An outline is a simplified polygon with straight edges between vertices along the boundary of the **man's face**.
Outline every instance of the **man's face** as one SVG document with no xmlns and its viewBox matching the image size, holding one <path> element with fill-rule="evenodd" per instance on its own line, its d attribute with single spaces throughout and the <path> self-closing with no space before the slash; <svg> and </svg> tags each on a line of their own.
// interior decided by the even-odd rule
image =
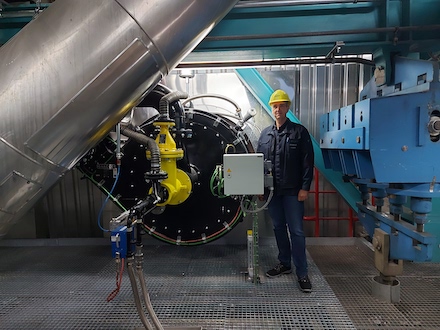
<svg viewBox="0 0 440 330">
<path fill-rule="evenodd" d="M 286 117 L 289 107 L 288 106 L 288 102 L 277 102 L 272 104 L 272 112 L 276 120 L 287 118 Z"/>
</svg>

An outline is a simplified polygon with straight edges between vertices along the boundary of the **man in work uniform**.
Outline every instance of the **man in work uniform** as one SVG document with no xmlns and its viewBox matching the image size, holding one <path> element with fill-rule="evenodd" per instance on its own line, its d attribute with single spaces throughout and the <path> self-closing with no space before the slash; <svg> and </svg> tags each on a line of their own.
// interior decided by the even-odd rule
<svg viewBox="0 0 440 330">
<path fill-rule="evenodd" d="M 258 143 L 257 152 L 263 153 L 265 159 L 272 161 L 272 171 L 274 178 L 274 189 L 272 198 L 268 206 L 269 214 L 272 220 L 274 232 L 279 252 L 278 256 L 279 264 L 265 273 L 269 277 L 275 277 L 292 272 L 292 259 L 294 264 L 299 287 L 304 292 L 311 292 L 312 286 L 308 276 L 305 236 L 303 228 L 304 202 L 307 199 L 313 177 L 314 165 L 314 156 L 313 147 L 309 133 L 305 127 L 289 120 L 287 116 L 291 103 L 288 94 L 282 90 L 277 90 L 271 95 L 269 103 L 276 122 L 262 131 Z"/>
</svg>

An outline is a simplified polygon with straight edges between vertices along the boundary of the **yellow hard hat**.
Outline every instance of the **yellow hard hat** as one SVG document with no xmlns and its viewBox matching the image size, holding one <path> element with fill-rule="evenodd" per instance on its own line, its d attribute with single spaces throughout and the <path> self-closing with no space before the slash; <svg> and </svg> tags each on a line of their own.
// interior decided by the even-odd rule
<svg viewBox="0 0 440 330">
<path fill-rule="evenodd" d="M 291 102 L 291 101 L 288 95 L 285 91 L 279 89 L 279 90 L 274 91 L 271 96 L 269 101 L 269 105 L 272 106 L 273 103 L 280 102 L 289 102 L 289 107 Z"/>
</svg>

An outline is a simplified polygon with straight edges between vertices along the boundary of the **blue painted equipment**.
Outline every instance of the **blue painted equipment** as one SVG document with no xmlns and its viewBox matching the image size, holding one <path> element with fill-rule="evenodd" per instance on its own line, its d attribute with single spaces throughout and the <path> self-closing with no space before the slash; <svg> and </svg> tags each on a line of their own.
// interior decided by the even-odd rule
<svg viewBox="0 0 440 330">
<path fill-rule="evenodd" d="M 426 232 L 431 223 L 429 216 L 434 198 L 440 197 L 440 102 L 439 62 L 394 58 L 394 85 L 377 85 L 382 73 L 376 71 L 376 78 L 372 80 L 361 94 L 361 102 L 333 111 L 320 118 L 320 143 L 326 167 L 342 172 L 357 185 L 362 194 L 362 202 L 358 203 L 358 215 L 369 235 L 373 238 L 374 230 L 378 227 L 390 235 L 390 248 L 389 259 L 427 261 L 432 259 L 436 237 Z M 384 213 L 382 209 L 386 196 L 389 203 L 389 213 Z M 374 198 L 375 207 L 369 205 L 370 192 Z M 406 205 L 410 211 L 406 212 Z"/>
<path fill-rule="evenodd" d="M 118 257 L 122 259 L 123 258 L 125 259 L 127 255 L 127 226 L 120 226 L 115 229 L 111 231 L 111 237 L 112 257 L 114 258 L 118 256 Z"/>
</svg>

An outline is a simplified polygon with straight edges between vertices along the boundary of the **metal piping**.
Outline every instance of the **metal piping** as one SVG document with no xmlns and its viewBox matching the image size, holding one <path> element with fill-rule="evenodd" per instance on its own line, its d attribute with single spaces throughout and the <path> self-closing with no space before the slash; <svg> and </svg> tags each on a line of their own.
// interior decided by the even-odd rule
<svg viewBox="0 0 440 330">
<path fill-rule="evenodd" d="M 178 65 L 175 69 L 198 68 L 218 68 L 233 67 L 235 68 L 242 67 L 275 66 L 293 65 L 318 64 L 332 64 L 355 63 L 367 65 L 375 66 L 374 61 L 362 58 L 356 57 L 343 57 L 339 58 L 304 58 L 292 59 L 270 60 L 239 61 L 227 62 L 183 62 Z M 189 103 L 187 99 L 184 104 Z"/>
<path fill-rule="evenodd" d="M 139 280 L 140 286 L 141 286 L 141 290 L 144 301 L 145 307 L 147 311 L 152 319 L 154 324 L 158 330 L 162 330 L 164 329 L 161 324 L 153 308 L 150 298 L 149 293 L 146 286 L 143 270 L 141 266 L 137 266 L 136 269 Z"/>
<path fill-rule="evenodd" d="M 318 31 L 308 32 L 290 33 L 270 34 L 248 35 L 217 36 L 209 36 L 205 38 L 205 41 L 223 41 L 248 40 L 282 38 L 312 37 L 325 36 L 347 35 L 356 34 L 386 33 L 392 33 L 422 31 L 427 31 L 440 30 L 440 24 L 434 24 L 436 25 L 431 25 L 394 27 L 389 27 L 366 29 L 337 30 L 329 31 Z"/>
<path fill-rule="evenodd" d="M 290 0 L 264 1 L 266 0 L 258 1 L 239 1 L 235 7 L 236 8 L 251 8 L 270 7 L 293 6 L 313 5 L 338 4 L 346 4 L 346 3 L 355 5 L 358 3 L 364 3 L 385 2 L 382 0 L 308 0 L 302 1 L 294 0 Z"/>
<path fill-rule="evenodd" d="M 241 118 L 241 109 L 239 105 L 235 101 L 228 97 L 223 95 L 215 94 L 200 94 L 187 99 L 181 104 L 183 105 L 188 104 L 194 100 L 204 98 L 214 98 L 221 99 L 230 103 L 235 107 L 237 115 Z"/>
<path fill-rule="evenodd" d="M 144 312 L 143 309 L 141 301 L 137 287 L 135 272 L 133 264 L 134 263 L 134 259 L 132 259 L 128 261 L 127 265 L 127 269 L 131 285 L 134 298 L 137 311 L 142 323 L 147 330 L 154 330 L 153 326 L 150 323 L 147 318 L 147 317 Z"/>
<path fill-rule="evenodd" d="M 173 0 L 151 1 L 127 0 L 57 0 L 0 48 L 0 118 L 0 153 L 3 157 L 0 166 L 0 237 L 5 235 L 11 225 L 28 211 L 38 199 L 81 159 L 86 152 L 104 138 L 113 127 L 166 75 L 197 46 L 212 29 L 236 4 L 238 0 L 225 0 L 221 1 L 199 0 L 177 1 Z"/>
</svg>

